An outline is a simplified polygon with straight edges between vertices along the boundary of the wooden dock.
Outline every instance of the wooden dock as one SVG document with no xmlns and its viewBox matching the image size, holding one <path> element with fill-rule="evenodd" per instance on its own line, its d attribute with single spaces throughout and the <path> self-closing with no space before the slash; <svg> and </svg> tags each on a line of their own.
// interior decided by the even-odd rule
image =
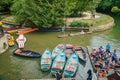
<svg viewBox="0 0 120 80">
<path fill-rule="evenodd" d="M 89 46 L 87 46 L 88 54 L 88 55 L 92 53 L 93 53 L 93 49 Z M 108 80 L 107 77 L 101 77 L 97 76 L 98 78 L 98 80 Z M 92 62 L 93 61 L 89 58 L 91 62 L 91 64 L 94 70 L 96 69 Z"/>
<path fill-rule="evenodd" d="M 48 79 L 20 79 L 23 80 L 57 80 L 54 78 L 50 78 Z M 85 80 L 87 79 L 82 79 L 70 78 L 65 78 L 60 80 Z"/>
</svg>

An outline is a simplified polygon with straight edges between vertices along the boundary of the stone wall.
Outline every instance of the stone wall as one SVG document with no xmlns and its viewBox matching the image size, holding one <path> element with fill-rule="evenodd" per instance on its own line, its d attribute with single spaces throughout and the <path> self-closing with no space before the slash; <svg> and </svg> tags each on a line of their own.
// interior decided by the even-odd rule
<svg viewBox="0 0 120 80">
<path fill-rule="evenodd" d="M 4 36 L 0 38 L 0 54 L 5 52 L 8 48 L 7 40 L 6 39 L 6 35 L 4 35 Z"/>
</svg>

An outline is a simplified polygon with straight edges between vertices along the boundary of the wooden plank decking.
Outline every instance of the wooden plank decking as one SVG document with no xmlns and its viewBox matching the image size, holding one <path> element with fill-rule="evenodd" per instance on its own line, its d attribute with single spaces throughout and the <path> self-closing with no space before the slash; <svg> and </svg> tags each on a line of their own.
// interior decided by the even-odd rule
<svg viewBox="0 0 120 80">
<path fill-rule="evenodd" d="M 57 80 L 54 78 L 50 78 L 48 79 L 20 79 L 23 80 Z M 87 79 L 82 79 L 70 78 L 65 78 L 60 80 L 85 80 Z"/>
</svg>

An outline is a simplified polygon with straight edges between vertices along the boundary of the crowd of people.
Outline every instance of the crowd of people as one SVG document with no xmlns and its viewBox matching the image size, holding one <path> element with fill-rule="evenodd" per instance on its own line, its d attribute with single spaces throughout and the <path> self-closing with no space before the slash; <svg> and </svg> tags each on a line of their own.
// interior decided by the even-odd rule
<svg viewBox="0 0 120 80">
<path fill-rule="evenodd" d="M 113 52 L 111 52 L 111 47 L 109 43 L 106 45 L 106 48 L 103 48 L 103 46 L 101 46 L 97 49 L 93 49 L 93 53 L 90 54 L 91 60 L 92 58 L 93 63 L 95 66 L 95 67 L 99 68 L 99 76 L 103 77 L 106 76 L 108 70 L 111 69 L 115 69 L 116 66 L 120 66 L 119 61 L 119 59 L 115 48 Z"/>
</svg>

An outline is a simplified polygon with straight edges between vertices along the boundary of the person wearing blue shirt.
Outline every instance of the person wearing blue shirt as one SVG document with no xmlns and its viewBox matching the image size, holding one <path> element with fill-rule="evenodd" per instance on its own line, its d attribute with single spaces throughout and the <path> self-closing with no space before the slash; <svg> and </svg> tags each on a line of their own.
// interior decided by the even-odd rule
<svg viewBox="0 0 120 80">
<path fill-rule="evenodd" d="M 101 47 L 100 45 L 99 51 L 100 55 L 102 53 L 103 49 L 102 45 Z"/>
<path fill-rule="evenodd" d="M 108 52 L 109 54 L 110 50 L 111 47 L 109 43 L 106 45 L 106 52 Z"/>
<path fill-rule="evenodd" d="M 114 52 L 112 54 L 112 61 L 118 62 L 118 57 L 117 56 L 116 49 L 114 49 Z"/>
<path fill-rule="evenodd" d="M 61 32 L 64 33 L 65 31 L 64 32 L 64 28 L 63 26 Z"/>
</svg>

